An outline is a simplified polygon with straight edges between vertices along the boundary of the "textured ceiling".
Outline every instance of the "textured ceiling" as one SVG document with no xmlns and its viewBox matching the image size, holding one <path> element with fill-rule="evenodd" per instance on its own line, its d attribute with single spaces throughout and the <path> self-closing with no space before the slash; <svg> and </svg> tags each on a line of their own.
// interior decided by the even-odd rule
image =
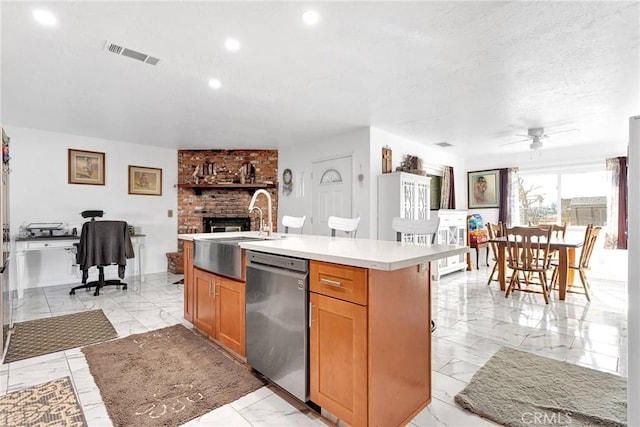
<svg viewBox="0 0 640 427">
<path fill-rule="evenodd" d="M 629 116 L 639 113 L 640 12 L 639 2 L 322 2 L 312 5 L 322 16 L 319 26 L 308 28 L 299 19 L 308 5 L 296 2 L 1 2 L 1 118 L 4 124 L 175 148 L 263 148 L 305 143 L 354 128 L 372 126 L 429 145 L 447 140 L 456 154 L 528 151 L 528 142 L 500 146 L 521 139 L 529 127 L 544 127 L 549 132 L 579 128 L 544 140 L 545 149 L 598 144 L 627 145 Z M 156 67 L 103 51 L 106 39 L 162 59 Z M 32 11 L 36 5 L 54 12 L 59 22 L 54 28 L 43 28 L 32 19 Z M 223 49 L 224 40 L 230 36 L 240 39 L 243 47 L 235 55 Z M 223 87 L 216 92 L 207 86 L 208 78 L 216 76 L 222 81 Z"/>
</svg>

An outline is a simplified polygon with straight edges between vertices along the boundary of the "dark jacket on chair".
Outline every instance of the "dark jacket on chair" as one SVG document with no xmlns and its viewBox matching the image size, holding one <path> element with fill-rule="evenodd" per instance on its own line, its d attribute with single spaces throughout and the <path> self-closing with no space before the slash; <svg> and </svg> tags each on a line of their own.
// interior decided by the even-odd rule
<svg viewBox="0 0 640 427">
<path fill-rule="evenodd" d="M 77 261 L 83 273 L 82 279 L 82 283 L 86 283 L 88 276 L 88 271 L 91 266 L 104 266 L 114 264 L 118 264 L 118 276 L 122 279 L 124 278 L 127 259 L 134 258 L 134 253 L 126 221 L 90 221 L 83 224 L 82 230 L 78 247 L 77 257 Z"/>
</svg>

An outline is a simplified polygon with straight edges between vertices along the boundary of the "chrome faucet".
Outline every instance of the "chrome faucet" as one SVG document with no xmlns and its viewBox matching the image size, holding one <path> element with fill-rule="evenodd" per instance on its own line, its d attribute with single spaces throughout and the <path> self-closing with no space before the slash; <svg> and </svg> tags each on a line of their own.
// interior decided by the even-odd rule
<svg viewBox="0 0 640 427">
<path fill-rule="evenodd" d="M 264 228 L 259 231 L 266 231 L 267 236 L 271 236 L 273 228 L 272 219 L 272 199 L 270 193 L 263 189 L 258 189 L 252 197 L 249 207 L 249 212 L 251 213 L 255 206 L 255 203 L 258 195 L 261 194 L 265 195 L 267 199 L 268 208 L 267 217 L 267 223 L 266 227 L 262 227 Z"/>
</svg>

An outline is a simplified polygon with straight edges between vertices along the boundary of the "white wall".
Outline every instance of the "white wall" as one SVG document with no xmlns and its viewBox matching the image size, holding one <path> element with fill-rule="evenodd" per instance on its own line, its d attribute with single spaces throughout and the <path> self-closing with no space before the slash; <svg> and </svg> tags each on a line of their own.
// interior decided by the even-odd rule
<svg viewBox="0 0 640 427">
<path fill-rule="evenodd" d="M 300 216 L 307 215 L 302 234 L 311 234 L 312 196 L 311 191 L 312 185 L 311 174 L 313 162 L 351 154 L 353 163 L 353 203 L 352 208 L 354 216 L 361 216 L 361 221 L 358 230 L 358 237 L 367 239 L 370 235 L 371 221 L 369 209 L 371 176 L 369 156 L 369 128 L 360 128 L 310 143 L 306 142 L 299 145 L 292 145 L 280 147 L 278 156 L 279 178 L 285 168 L 291 169 L 294 177 L 294 187 L 291 194 L 287 196 L 283 195 L 281 185 L 278 201 L 278 226 L 282 229 L 281 223 L 283 215 Z M 303 174 L 303 182 L 304 194 L 299 196 L 300 185 L 296 180 L 297 174 Z M 362 172 L 365 178 L 363 182 L 359 182 L 357 177 Z"/>
<path fill-rule="evenodd" d="M 499 156 L 478 156 L 467 159 L 467 171 L 484 170 L 518 167 L 522 170 L 533 169 L 550 169 L 565 170 L 573 166 L 602 162 L 603 166 L 606 158 L 621 156 L 627 154 L 619 151 L 616 144 L 609 144 L 605 141 L 601 144 L 584 147 L 580 147 L 580 151 L 570 147 L 554 149 L 552 139 L 540 150 L 528 150 L 516 153 L 510 153 L 506 150 Z M 479 209 L 468 211 L 472 213 L 479 213 L 483 218 L 484 222 L 498 223 L 499 209 Z M 466 182 L 465 184 L 465 195 L 466 193 Z"/>
<path fill-rule="evenodd" d="M 363 128 L 350 131 L 308 144 L 279 147 L 279 171 L 290 168 L 294 176 L 294 188 L 292 194 L 288 196 L 280 194 L 278 212 L 280 225 L 283 215 L 301 216 L 306 215 L 308 219 L 303 230 L 303 234 L 310 234 L 312 227 L 310 221 L 312 211 L 311 176 L 312 163 L 315 161 L 349 154 L 353 156 L 353 191 L 354 197 L 353 214 L 361 217 L 358 233 L 359 238 L 377 238 L 377 178 L 382 172 L 382 147 L 386 145 L 393 150 L 393 170 L 397 167 L 406 154 L 417 155 L 423 159 L 425 170 L 441 170 L 444 165 L 454 167 L 456 192 L 456 206 L 460 209 L 466 209 L 466 174 L 464 160 L 441 150 L 425 146 L 421 144 L 375 128 Z M 295 176 L 300 173 L 304 174 L 304 196 L 296 197 Z M 357 177 L 361 172 L 365 178 L 361 183 Z"/>
<path fill-rule="evenodd" d="M 637 356 L 640 352 L 640 289 L 637 285 L 640 280 L 640 265 L 637 261 L 640 257 L 640 116 L 634 116 L 629 119 L 630 132 L 628 156 L 629 175 L 628 179 L 629 243 L 628 257 L 629 261 L 628 280 L 628 365 L 628 416 L 627 420 L 629 426 L 640 426 L 640 360 Z"/>
<path fill-rule="evenodd" d="M 167 269 L 166 252 L 177 251 L 177 189 L 173 187 L 177 179 L 177 151 L 173 150 L 115 141 L 9 126 L 5 126 L 7 134 L 11 137 L 10 150 L 11 159 L 10 190 L 10 224 L 12 241 L 17 236 L 20 226 L 35 222 L 62 222 L 69 230 L 76 226 L 79 234 L 84 220 L 79 213 L 88 209 L 105 210 L 104 219 L 125 220 L 130 224 L 140 228 L 146 239 L 144 263 L 146 273 L 161 272 Z M 29 288 L 56 284 L 79 283 L 77 269 L 72 269 L 72 256 L 64 251 L 30 252 L 26 260 L 26 280 Z M 68 184 L 68 148 L 104 152 L 106 156 L 105 186 Z M 136 165 L 163 168 L 162 196 L 128 195 L 128 165 Z M 109 278 L 117 276 L 117 268 L 105 268 L 105 274 Z M 11 285 L 15 289 L 15 262 L 12 262 Z M 127 268 L 128 275 L 133 274 L 132 259 Z M 173 218 L 168 217 L 168 209 L 173 210 Z M 14 247 L 11 257 L 15 260 Z"/>
<path fill-rule="evenodd" d="M 377 214 L 377 176 L 382 173 L 382 148 L 387 145 L 392 151 L 392 171 L 396 169 L 404 159 L 406 155 L 412 155 L 420 157 L 423 162 L 423 168 L 430 173 L 437 171 L 441 176 L 442 166 L 452 166 L 454 170 L 454 181 L 457 209 L 466 210 L 467 206 L 466 177 L 466 171 L 465 160 L 447 152 L 443 149 L 427 146 L 422 143 L 406 139 L 376 128 L 371 128 L 371 157 L 372 185 L 370 210 Z M 377 225 L 373 222 L 372 236 L 377 236 Z"/>
</svg>

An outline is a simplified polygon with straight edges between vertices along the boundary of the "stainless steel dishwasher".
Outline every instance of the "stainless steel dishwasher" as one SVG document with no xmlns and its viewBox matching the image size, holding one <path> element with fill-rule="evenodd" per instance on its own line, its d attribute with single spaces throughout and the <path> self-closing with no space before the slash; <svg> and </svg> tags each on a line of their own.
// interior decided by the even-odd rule
<svg viewBox="0 0 640 427">
<path fill-rule="evenodd" d="M 246 255 L 248 262 L 246 270 L 246 355 L 248 364 L 285 390 L 304 402 L 309 401 L 309 330 L 307 321 L 308 317 L 308 260 L 251 251 L 247 251 Z"/>
</svg>

